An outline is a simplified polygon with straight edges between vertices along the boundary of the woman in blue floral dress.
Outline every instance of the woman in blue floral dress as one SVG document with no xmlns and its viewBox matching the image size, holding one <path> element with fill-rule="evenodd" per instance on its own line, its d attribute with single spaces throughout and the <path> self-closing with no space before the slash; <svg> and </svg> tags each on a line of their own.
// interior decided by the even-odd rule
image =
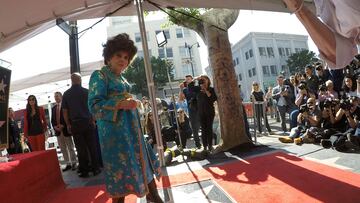
<svg viewBox="0 0 360 203">
<path fill-rule="evenodd" d="M 126 195 L 134 194 L 140 197 L 146 195 L 149 200 L 156 202 L 163 202 L 158 194 L 154 178 L 154 173 L 158 178 L 160 174 L 159 163 L 151 148 L 145 142 L 141 129 L 139 115 L 136 108 L 137 104 L 129 93 L 130 87 L 126 79 L 122 77 L 121 73 L 126 69 L 138 50 L 127 34 L 123 33 L 116 36 L 108 40 L 104 46 L 103 53 L 105 66 L 91 75 L 89 86 L 89 95 L 88 104 L 91 111 L 96 118 L 97 122 L 102 153 L 104 164 L 106 189 L 114 202 L 124 202 Z"/>
</svg>

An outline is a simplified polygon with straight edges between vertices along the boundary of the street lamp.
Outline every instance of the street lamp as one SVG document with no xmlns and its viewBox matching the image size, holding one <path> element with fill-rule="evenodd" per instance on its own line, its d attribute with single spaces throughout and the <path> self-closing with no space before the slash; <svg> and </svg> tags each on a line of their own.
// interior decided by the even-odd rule
<svg viewBox="0 0 360 203">
<path fill-rule="evenodd" d="M 195 44 L 196 46 L 197 44 L 198 49 L 200 46 L 198 42 L 197 42 L 191 45 L 188 45 L 185 41 L 185 48 L 187 48 L 189 52 L 191 67 L 192 71 L 192 75 L 195 76 L 193 66 L 192 57 L 191 50 Z"/>
</svg>

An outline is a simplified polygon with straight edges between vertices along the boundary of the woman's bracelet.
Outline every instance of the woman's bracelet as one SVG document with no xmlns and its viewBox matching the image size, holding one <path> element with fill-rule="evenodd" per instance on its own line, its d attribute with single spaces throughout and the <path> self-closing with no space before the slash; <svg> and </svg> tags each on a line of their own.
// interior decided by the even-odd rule
<svg viewBox="0 0 360 203">
<path fill-rule="evenodd" d="M 292 13 L 292 14 L 296 14 L 297 13 L 303 8 L 304 4 L 304 0 L 302 0 L 301 5 L 293 12 Z"/>
</svg>

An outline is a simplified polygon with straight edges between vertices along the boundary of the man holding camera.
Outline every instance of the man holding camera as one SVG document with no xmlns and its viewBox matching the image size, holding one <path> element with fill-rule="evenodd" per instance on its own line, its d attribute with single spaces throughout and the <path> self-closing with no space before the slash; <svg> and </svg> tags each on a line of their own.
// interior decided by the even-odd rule
<svg viewBox="0 0 360 203">
<path fill-rule="evenodd" d="M 280 141 L 284 143 L 291 143 L 295 142 L 296 144 L 300 144 L 302 143 L 304 139 L 303 135 L 305 134 L 306 130 L 310 128 L 311 127 L 320 127 L 321 114 L 320 110 L 316 107 L 316 102 L 315 98 L 309 98 L 306 104 L 301 105 L 299 109 L 299 113 L 297 119 L 297 121 L 299 125 L 296 127 L 292 128 L 289 136 L 284 136 L 279 138 L 279 142 Z"/>
<path fill-rule="evenodd" d="M 197 104 L 196 93 L 189 88 L 188 87 L 189 83 L 194 83 L 192 75 L 187 75 L 185 76 L 185 80 L 184 82 L 180 84 L 180 93 L 178 94 L 183 94 L 185 97 L 188 104 L 189 116 L 190 121 L 194 139 L 196 147 L 201 148 L 200 140 L 199 137 L 198 133 L 200 126 Z"/>
<path fill-rule="evenodd" d="M 282 129 L 285 133 L 287 131 L 286 124 L 286 116 L 285 118 L 286 112 L 290 114 L 293 110 L 297 109 L 296 108 L 295 104 L 291 100 L 293 93 L 291 90 L 290 86 L 286 85 L 284 85 L 284 77 L 283 75 L 279 75 L 277 79 L 277 81 L 278 85 L 273 88 L 273 93 L 272 91 L 273 99 L 275 99 L 277 104 L 277 108 L 280 114 L 281 123 Z"/>
</svg>

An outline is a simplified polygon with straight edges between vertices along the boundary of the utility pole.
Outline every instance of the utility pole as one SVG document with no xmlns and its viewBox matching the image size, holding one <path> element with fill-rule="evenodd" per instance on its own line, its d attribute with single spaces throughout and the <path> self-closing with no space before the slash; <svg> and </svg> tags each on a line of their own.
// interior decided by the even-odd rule
<svg viewBox="0 0 360 203">
<path fill-rule="evenodd" d="M 70 61 L 70 72 L 71 74 L 75 72 L 81 73 L 80 72 L 79 52 L 78 39 L 78 35 L 77 22 L 75 21 L 70 21 L 68 25 L 62 18 L 58 18 L 57 20 L 56 18 L 56 25 L 62 29 L 63 31 L 69 35 L 69 41 Z"/>
</svg>

